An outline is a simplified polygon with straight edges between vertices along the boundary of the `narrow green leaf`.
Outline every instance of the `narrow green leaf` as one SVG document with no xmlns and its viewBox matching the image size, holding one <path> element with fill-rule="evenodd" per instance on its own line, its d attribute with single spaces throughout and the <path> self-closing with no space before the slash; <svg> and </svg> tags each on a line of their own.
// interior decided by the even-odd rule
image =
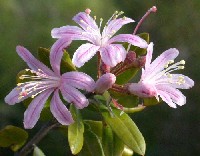
<svg viewBox="0 0 200 156">
<path fill-rule="evenodd" d="M 124 144 L 122 140 L 114 133 L 113 134 L 113 156 L 121 156 L 124 149 Z"/>
<path fill-rule="evenodd" d="M 68 138 L 69 144 L 72 154 L 78 154 L 81 150 L 83 146 L 83 140 L 84 142 L 83 136 L 84 130 L 84 126 L 81 115 L 78 109 L 76 109 L 74 105 L 71 105 L 70 107 L 70 111 L 73 117 L 74 121 L 74 123 L 68 126 Z"/>
<path fill-rule="evenodd" d="M 47 66 L 50 68 L 51 68 L 49 56 L 50 52 L 50 50 L 46 48 L 39 47 L 38 50 L 38 59 L 42 62 Z"/>
<path fill-rule="evenodd" d="M 24 130 L 18 127 L 12 126 L 13 125 L 9 125 L 7 126 L 3 129 L 0 132 L 0 147 L 9 147 L 12 149 L 10 150 L 16 151 L 22 147 L 26 141 L 28 137 L 28 133 Z"/>
<path fill-rule="evenodd" d="M 105 156 L 102 145 L 101 140 L 92 130 L 89 125 L 86 125 L 87 128 L 86 129 L 84 133 L 84 144 L 83 148 L 79 154 L 77 155 L 82 156 Z"/>
<path fill-rule="evenodd" d="M 109 124 L 112 129 L 121 140 L 130 148 L 135 152 L 141 155 L 143 155 L 145 154 L 146 146 L 145 141 L 141 133 L 138 128 L 129 116 L 125 113 L 121 114 L 121 111 L 116 109 L 113 109 L 113 113 L 116 115 L 113 117 L 110 116 L 109 112 L 105 111 L 102 112 L 102 114 L 104 118 L 106 123 Z"/>
<path fill-rule="evenodd" d="M 33 156 L 45 156 L 45 155 L 41 149 L 36 146 L 34 147 Z"/>
<path fill-rule="evenodd" d="M 112 130 L 109 125 L 104 124 L 103 129 L 102 139 L 102 143 L 105 154 L 105 156 L 114 156 L 113 153 L 114 148 L 112 147 L 114 146 L 113 143 L 114 145 L 113 138 L 113 134 Z"/>
</svg>

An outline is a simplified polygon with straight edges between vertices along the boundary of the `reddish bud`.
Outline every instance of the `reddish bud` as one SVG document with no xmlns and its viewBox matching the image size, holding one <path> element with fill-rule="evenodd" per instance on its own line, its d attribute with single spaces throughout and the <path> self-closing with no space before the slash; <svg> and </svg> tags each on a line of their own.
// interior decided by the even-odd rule
<svg viewBox="0 0 200 156">
<path fill-rule="evenodd" d="M 89 15 L 91 12 L 91 11 L 88 7 L 85 11 L 85 13 Z"/>
<path fill-rule="evenodd" d="M 151 9 L 151 11 L 155 13 L 157 11 L 157 7 L 155 6 L 154 5 Z"/>
<path fill-rule="evenodd" d="M 126 56 L 124 63 L 127 64 L 129 64 L 136 60 L 136 53 L 133 51 L 129 51 Z"/>
<path fill-rule="evenodd" d="M 102 94 L 107 90 L 112 87 L 112 86 L 115 82 L 116 80 L 116 76 L 114 74 L 108 73 L 103 75 L 97 80 L 95 88 L 95 92 L 99 94 Z"/>
</svg>

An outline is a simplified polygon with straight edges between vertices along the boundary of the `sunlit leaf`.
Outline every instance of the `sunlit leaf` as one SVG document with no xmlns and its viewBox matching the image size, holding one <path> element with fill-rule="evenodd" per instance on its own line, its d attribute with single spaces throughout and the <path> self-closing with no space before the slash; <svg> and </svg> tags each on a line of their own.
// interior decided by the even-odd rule
<svg viewBox="0 0 200 156">
<path fill-rule="evenodd" d="M 129 147 L 125 146 L 123 150 L 122 156 L 132 156 L 134 154 L 133 149 L 132 151 Z"/>
<path fill-rule="evenodd" d="M 92 132 L 94 132 L 100 139 L 102 136 L 102 121 L 87 120 L 84 120 L 84 123 L 88 125 L 90 128 Z"/>
<path fill-rule="evenodd" d="M 45 155 L 41 149 L 36 146 L 34 147 L 33 156 L 45 156 Z"/>
<path fill-rule="evenodd" d="M 114 133 L 113 134 L 113 156 L 121 156 L 124 149 L 124 144 L 122 140 Z"/>
<path fill-rule="evenodd" d="M 71 105 L 70 107 L 70 111 L 73 117 L 74 121 L 74 123 L 68 126 L 68 138 L 69 144 L 72 154 L 78 154 L 81 150 L 83 146 L 83 141 L 84 141 L 83 137 L 84 129 L 84 125 L 82 119 L 82 118 L 78 109 L 76 109 L 74 105 Z"/>
<path fill-rule="evenodd" d="M 12 126 L 13 125 L 9 125 L 7 126 L 3 129 L 0 132 L 0 147 L 9 147 L 14 151 L 16 151 L 22 147 L 26 141 L 28 137 L 28 133 L 24 130 L 18 127 Z"/>
<path fill-rule="evenodd" d="M 109 124 L 112 129 L 116 134 L 124 143 L 125 144 L 135 152 L 141 155 L 143 155 L 145 154 L 146 146 L 144 138 L 136 125 L 130 117 L 125 113 L 122 113 L 121 115 L 121 111 L 116 109 L 113 109 L 114 117 L 111 117 L 109 112 L 107 111 L 103 111 L 102 114 L 106 123 Z"/>
</svg>

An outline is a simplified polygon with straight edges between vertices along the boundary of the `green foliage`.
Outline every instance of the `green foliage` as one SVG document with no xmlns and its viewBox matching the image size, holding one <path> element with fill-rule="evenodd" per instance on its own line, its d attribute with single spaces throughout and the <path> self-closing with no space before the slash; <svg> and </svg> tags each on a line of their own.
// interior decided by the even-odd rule
<svg viewBox="0 0 200 156">
<path fill-rule="evenodd" d="M 102 112 L 102 114 L 106 123 L 107 123 L 116 134 L 124 143 L 126 145 L 130 148 L 135 152 L 141 155 L 143 155 L 145 154 L 146 146 L 145 141 L 141 133 L 138 128 L 130 117 L 125 113 L 121 114 L 121 111 L 116 109 L 113 109 L 114 117 L 111 117 L 109 112 L 106 111 Z"/>
<path fill-rule="evenodd" d="M 76 68 L 73 64 L 70 57 L 69 53 L 65 50 L 64 49 L 63 56 L 61 62 L 61 73 L 63 73 L 71 71 L 75 71 L 76 69 Z M 39 60 L 49 67 L 51 68 L 50 62 L 49 60 L 50 50 L 45 48 L 41 48 L 41 46 L 38 50 L 38 56 Z"/>
<path fill-rule="evenodd" d="M 9 147 L 12 149 L 10 150 L 16 151 L 22 147 L 26 141 L 28 137 L 28 133 L 24 130 L 18 127 L 12 126 L 13 125 L 9 125 L 7 126 L 3 129 L 0 132 L 0 147 Z"/>
<path fill-rule="evenodd" d="M 105 156 L 102 145 L 101 140 L 101 138 L 94 133 L 94 132 L 89 125 L 85 124 L 86 129 L 85 127 L 84 138 L 84 143 L 83 148 L 79 154 L 79 156 Z"/>
<path fill-rule="evenodd" d="M 83 137 L 84 129 L 84 125 L 82 119 L 82 118 L 78 109 L 76 109 L 72 104 L 70 107 L 70 111 L 73 117 L 74 121 L 74 123 L 68 126 L 68 140 L 69 144 L 72 154 L 77 154 L 81 151 L 83 144 L 84 139 Z"/>
<path fill-rule="evenodd" d="M 45 155 L 41 149 L 36 146 L 34 147 L 33 156 L 45 156 Z"/>
</svg>

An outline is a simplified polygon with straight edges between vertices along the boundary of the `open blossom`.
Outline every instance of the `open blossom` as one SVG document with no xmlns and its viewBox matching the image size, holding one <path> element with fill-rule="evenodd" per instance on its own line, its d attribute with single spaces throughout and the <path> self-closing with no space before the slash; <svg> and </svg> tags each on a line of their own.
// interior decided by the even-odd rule
<svg viewBox="0 0 200 156">
<path fill-rule="evenodd" d="M 72 71 L 73 72 L 68 72 L 61 75 L 60 72 L 60 67 L 61 59 L 63 55 L 63 48 L 67 47 L 71 42 L 71 41 L 64 39 L 56 41 L 52 47 L 50 53 L 50 61 L 52 70 L 35 58 L 28 50 L 21 46 L 17 46 L 16 50 L 19 56 L 26 62 L 30 69 L 26 69 L 33 74 L 29 75 L 21 75 L 20 78 L 24 80 L 28 78 L 27 82 L 21 83 L 8 94 L 5 99 L 5 102 L 11 105 L 18 103 L 30 97 L 34 98 L 28 107 L 24 114 L 24 127 L 28 129 L 33 128 L 40 116 L 41 111 L 50 95 L 53 93 L 50 104 L 50 109 L 55 118 L 63 125 L 68 125 L 72 123 L 73 119 L 71 114 L 60 98 L 59 92 L 60 90 L 64 99 L 70 103 L 72 103 L 79 109 L 86 107 L 89 103 L 85 96 L 79 91 L 76 88 L 85 90 L 89 92 L 94 91 L 95 83 L 93 79 L 85 73 Z"/>
<path fill-rule="evenodd" d="M 65 26 L 58 28 L 54 28 L 51 33 L 53 38 L 66 38 L 64 37 L 70 38 L 73 40 L 86 40 L 90 42 L 82 45 L 75 52 L 72 60 L 74 64 L 78 67 L 84 66 L 84 63 L 91 59 L 95 55 L 97 51 L 99 51 L 103 62 L 107 65 L 113 67 L 118 63 L 125 60 L 126 55 L 126 51 L 124 47 L 120 44 L 116 44 L 115 42 L 128 42 L 128 43 L 141 48 L 147 48 L 147 42 L 138 36 L 130 34 L 120 34 L 113 37 L 114 34 L 124 25 L 135 21 L 131 19 L 126 17 L 120 18 L 116 18 L 124 12 L 115 12 L 111 18 L 109 19 L 101 34 L 101 27 L 103 19 L 100 19 L 100 26 L 98 27 L 95 21 L 96 17 L 93 18 L 89 15 L 91 10 L 87 11 L 78 13 L 73 19 L 76 23 L 80 25 L 80 27 L 74 26 Z"/>
<path fill-rule="evenodd" d="M 174 63 L 174 59 L 178 56 L 179 52 L 177 49 L 173 48 L 169 49 L 164 52 L 152 62 L 151 62 L 153 51 L 153 43 L 150 43 L 147 49 L 146 61 L 145 65 L 145 69 L 143 69 L 141 78 L 139 82 L 140 83 L 134 83 L 130 84 L 128 88 L 130 92 L 140 97 L 156 97 L 158 101 L 160 96 L 163 101 L 164 101 L 171 107 L 176 108 L 176 104 L 181 106 L 185 104 L 186 102 L 186 97 L 177 89 L 187 89 L 191 88 L 194 84 L 194 81 L 188 77 L 181 74 L 173 74 L 170 72 L 177 70 L 184 69 L 185 60 L 181 60 L 180 62 Z"/>
</svg>

